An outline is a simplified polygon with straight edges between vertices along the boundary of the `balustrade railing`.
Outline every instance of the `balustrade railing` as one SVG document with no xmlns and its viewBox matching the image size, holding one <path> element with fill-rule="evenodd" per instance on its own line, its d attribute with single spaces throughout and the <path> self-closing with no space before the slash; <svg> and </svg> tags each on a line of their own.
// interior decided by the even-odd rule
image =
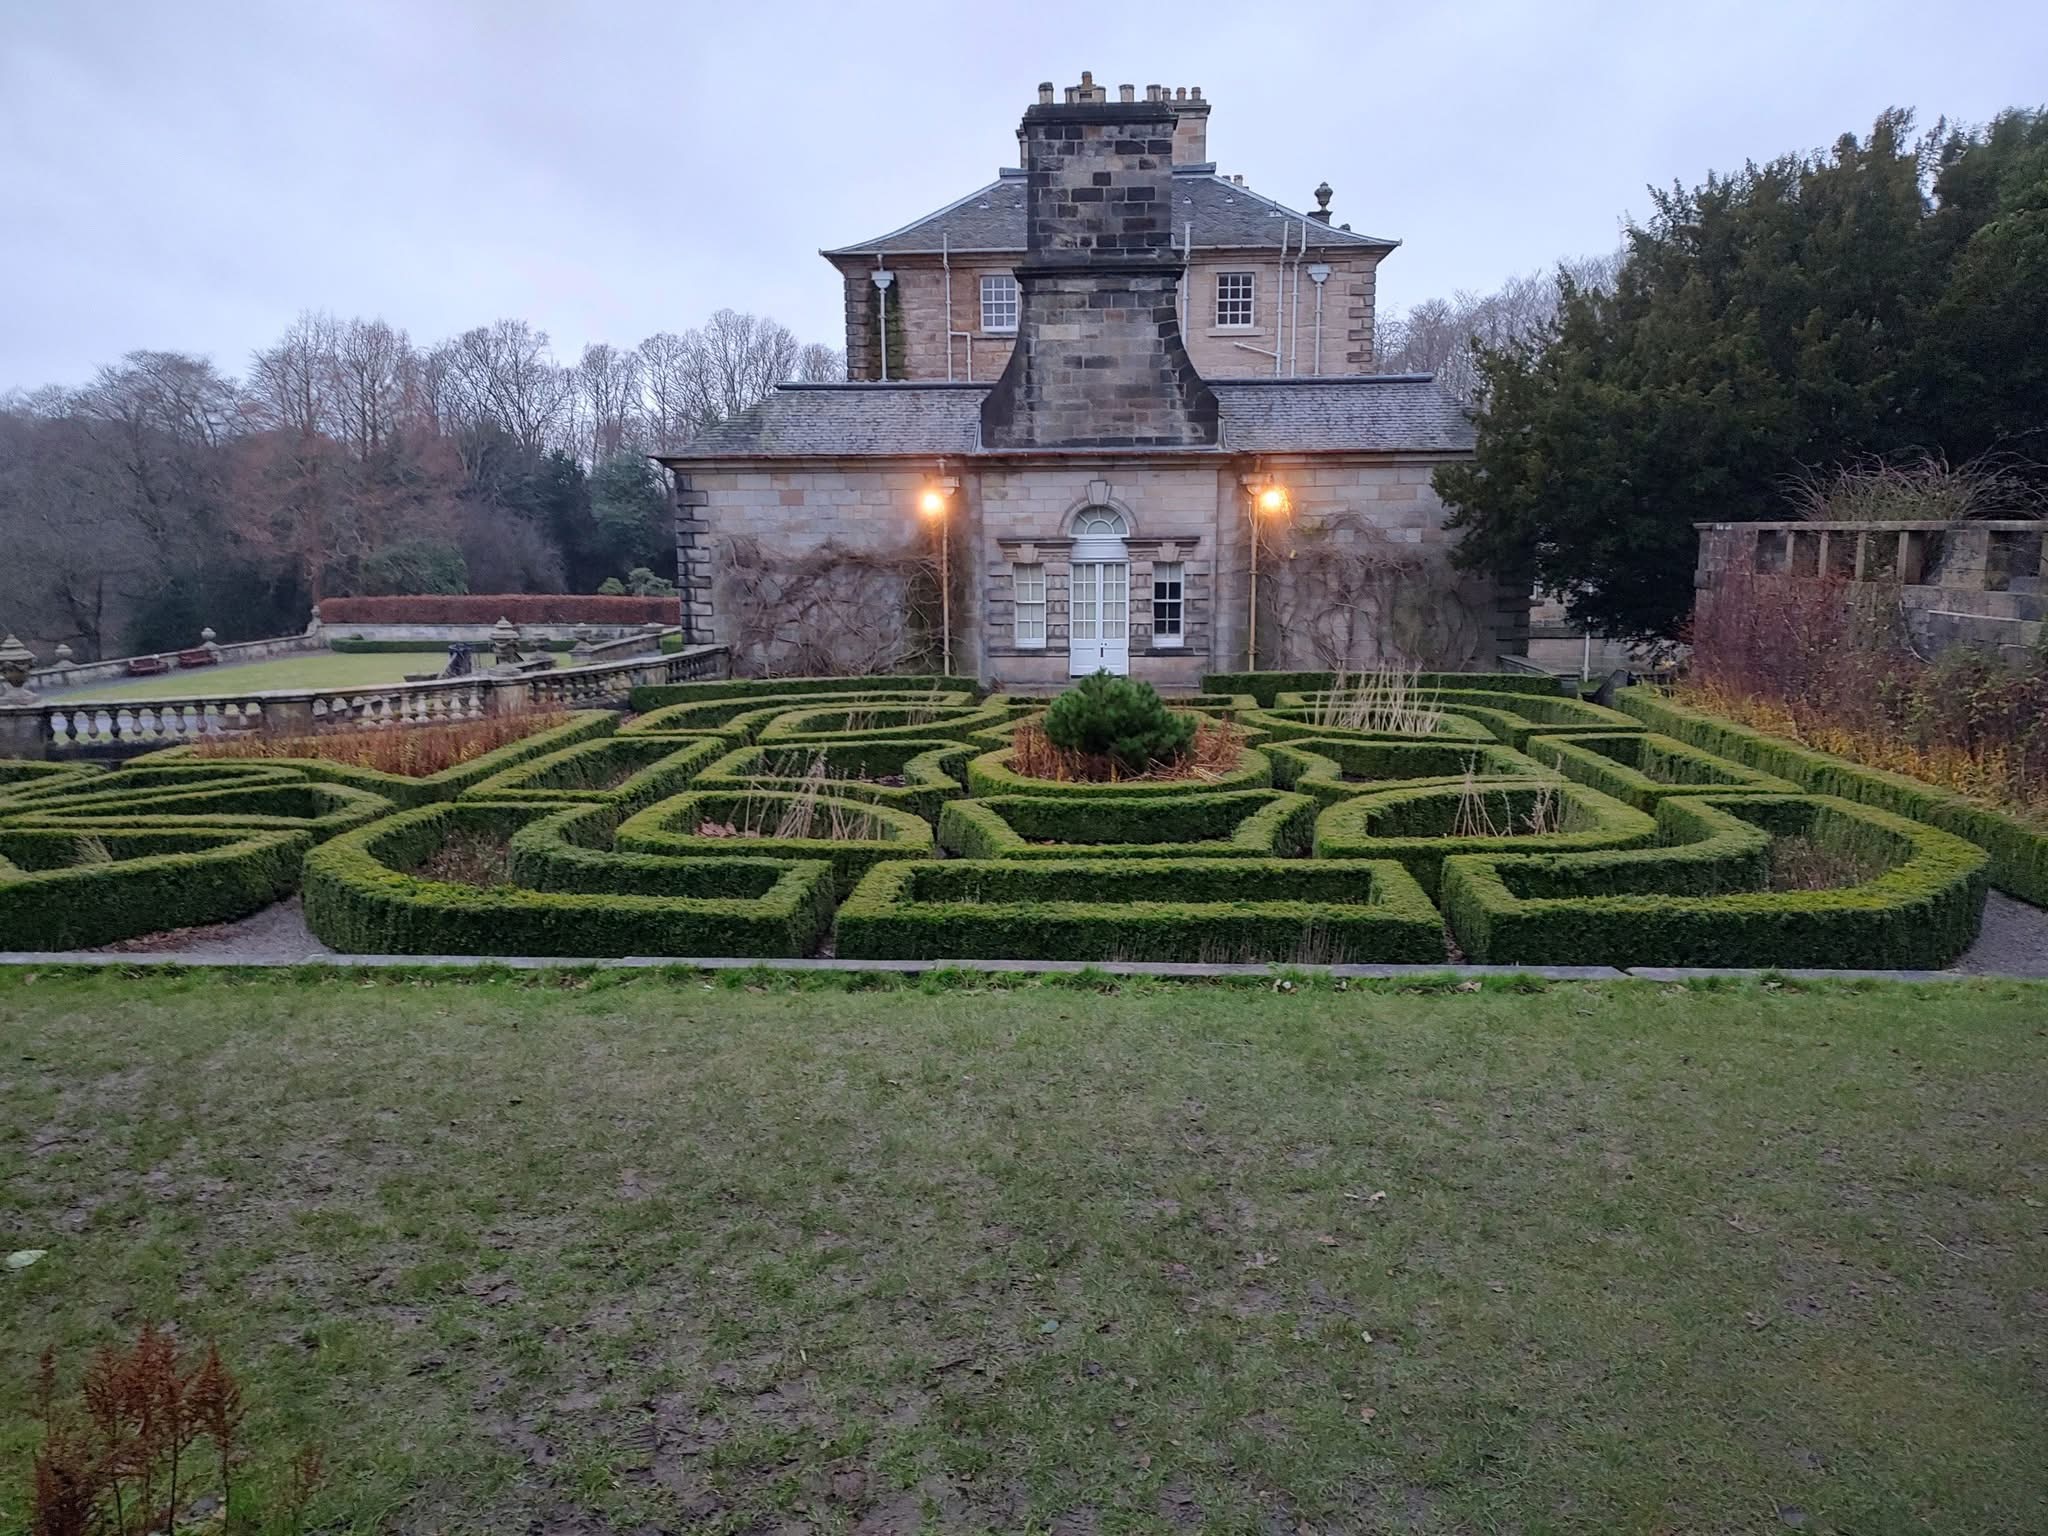
<svg viewBox="0 0 2048 1536">
<path fill-rule="evenodd" d="M 647 654 L 514 676 L 486 672 L 467 677 L 342 689 L 244 691 L 136 701 L 33 702 L 0 707 L 0 757 L 59 757 L 114 750 L 127 752 L 179 745 L 206 738 L 264 730 L 279 734 L 453 724 L 491 715 L 541 709 L 622 708 L 633 686 L 729 677 L 730 652 L 723 646 L 702 646 L 671 654 Z"/>
</svg>

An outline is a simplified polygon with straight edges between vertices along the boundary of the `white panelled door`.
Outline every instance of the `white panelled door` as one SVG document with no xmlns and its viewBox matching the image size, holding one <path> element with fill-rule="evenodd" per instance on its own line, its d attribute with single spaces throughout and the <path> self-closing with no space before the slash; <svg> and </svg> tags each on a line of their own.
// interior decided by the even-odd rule
<svg viewBox="0 0 2048 1536">
<path fill-rule="evenodd" d="M 1102 669 L 1123 676 L 1129 671 L 1129 568 L 1127 562 L 1082 560 L 1072 564 L 1070 594 L 1070 676 L 1086 676 Z"/>
</svg>

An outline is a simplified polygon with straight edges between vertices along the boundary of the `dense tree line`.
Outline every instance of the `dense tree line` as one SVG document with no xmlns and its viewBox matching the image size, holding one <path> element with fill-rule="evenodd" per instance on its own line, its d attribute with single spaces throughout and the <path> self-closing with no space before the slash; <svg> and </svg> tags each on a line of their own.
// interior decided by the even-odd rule
<svg viewBox="0 0 2048 1536">
<path fill-rule="evenodd" d="M 381 321 L 304 314 L 237 379 L 200 356 L 132 352 L 81 389 L 50 388 L 0 397 L 0 524 L 9 548 L 0 568 L 0 619 L 44 655 L 64 641 L 83 659 L 190 644 L 209 623 L 225 640 L 297 630 L 322 595 L 656 589 L 675 574 L 662 477 L 643 457 L 755 402 L 780 380 L 841 378 L 841 354 L 799 341 L 774 320 L 722 310 L 698 330 L 652 336 L 633 349 L 593 343 L 571 364 L 556 359 L 545 333 L 507 319 L 424 349 Z"/>
<path fill-rule="evenodd" d="M 1465 534 L 1460 559 L 1565 594 L 1575 618 L 1614 635 L 1676 635 L 1691 608 L 1696 522 L 1785 516 L 1787 487 L 1853 460 L 1995 461 L 2037 479 L 2048 456 L 2048 113 L 2013 110 L 1982 129 L 1937 128 L 1915 138 L 1909 113 L 1888 111 L 1865 139 L 1845 134 L 1828 153 L 1791 155 L 1655 195 L 1654 217 L 1628 227 L 1620 266 L 1596 282 L 1568 269 L 1556 275 L 1554 309 L 1530 329 L 1472 343 L 1470 392 L 1480 409 L 1477 460 L 1438 471 L 1437 486 Z"/>
</svg>

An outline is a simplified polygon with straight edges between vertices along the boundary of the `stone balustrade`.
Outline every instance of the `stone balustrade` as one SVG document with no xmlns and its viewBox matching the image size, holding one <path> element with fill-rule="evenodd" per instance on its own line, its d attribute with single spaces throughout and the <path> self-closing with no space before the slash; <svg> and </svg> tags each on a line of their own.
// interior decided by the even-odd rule
<svg viewBox="0 0 2048 1536">
<path fill-rule="evenodd" d="M 724 646 L 698 646 L 671 654 L 647 654 L 659 638 L 648 634 L 633 642 L 641 654 L 528 674 L 506 675 L 488 671 L 461 678 L 337 689 L 222 691 L 143 701 L 50 701 L 21 697 L 0 707 L 0 758 L 56 758 L 88 755 L 125 756 L 211 737 L 257 731 L 294 735 L 337 730 L 456 724 L 493 715 L 540 710 L 622 707 L 633 686 L 729 677 L 730 653 Z"/>
</svg>

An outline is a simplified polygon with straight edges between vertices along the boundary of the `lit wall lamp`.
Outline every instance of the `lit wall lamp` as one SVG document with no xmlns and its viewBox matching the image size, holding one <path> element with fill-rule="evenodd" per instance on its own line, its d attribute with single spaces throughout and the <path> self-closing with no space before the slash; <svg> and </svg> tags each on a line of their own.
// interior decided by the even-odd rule
<svg viewBox="0 0 2048 1536">
<path fill-rule="evenodd" d="M 1262 524 L 1286 518 L 1291 511 L 1291 497 L 1285 484 L 1276 477 L 1260 472 L 1252 472 L 1240 477 L 1251 499 L 1251 526 L 1250 595 L 1247 650 L 1247 671 L 1257 671 L 1256 640 L 1258 592 L 1257 587 Z"/>
<path fill-rule="evenodd" d="M 880 341 L 881 381 L 886 382 L 889 377 L 887 318 L 888 290 L 895 280 L 895 273 L 878 267 L 871 274 L 871 279 L 878 293 L 877 328 Z"/>
<path fill-rule="evenodd" d="M 952 500 L 960 485 L 956 476 L 937 475 L 928 478 L 917 495 L 917 509 L 921 515 L 936 526 L 940 557 L 940 579 L 942 606 L 942 661 L 944 675 L 951 676 L 950 572 L 949 567 L 950 521 L 949 514 Z"/>
</svg>

